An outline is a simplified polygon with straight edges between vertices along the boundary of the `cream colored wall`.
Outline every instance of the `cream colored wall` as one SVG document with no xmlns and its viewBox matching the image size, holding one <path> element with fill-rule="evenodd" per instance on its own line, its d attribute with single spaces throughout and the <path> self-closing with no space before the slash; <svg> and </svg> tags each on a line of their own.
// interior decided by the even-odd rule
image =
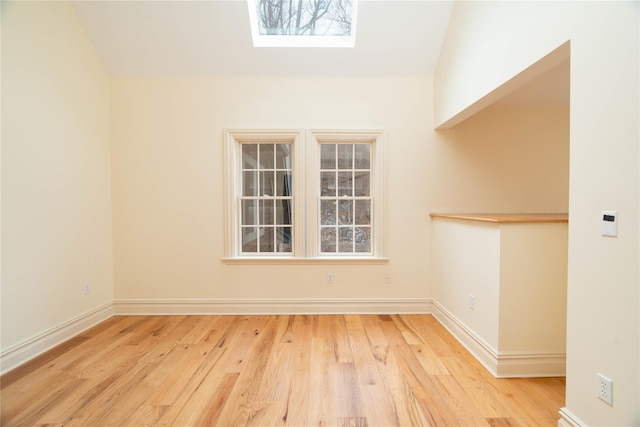
<svg viewBox="0 0 640 427">
<path fill-rule="evenodd" d="M 472 221 L 463 221 L 435 218 L 432 225 L 432 267 L 431 276 L 434 286 L 434 298 L 438 305 L 454 317 L 493 349 L 496 354 L 499 350 L 501 255 L 501 238 L 499 226 L 495 224 Z M 468 307 L 469 295 L 474 295 L 474 310 Z"/>
<path fill-rule="evenodd" d="M 549 354 L 564 354 L 566 350 L 566 336 L 568 229 L 567 223 L 543 223 L 541 224 L 509 224 L 500 226 L 500 300 L 499 351 L 504 352 L 537 352 Z"/>
<path fill-rule="evenodd" d="M 423 300 L 429 297 L 428 266 L 424 261 L 428 248 L 428 196 L 419 185 L 428 181 L 428 162 L 433 145 L 433 124 L 424 117 L 431 117 L 431 78 L 372 78 L 368 79 L 264 78 L 159 79 L 122 77 L 112 80 L 112 152 L 116 302 L 123 300 L 238 299 L 369 299 L 373 298 Z M 223 132 L 224 128 L 375 129 L 386 129 L 387 194 L 385 254 L 391 261 L 386 265 L 230 265 L 222 263 L 224 242 Z M 326 275 L 330 271 L 334 276 L 334 285 L 326 285 Z M 384 284 L 384 273 L 390 273 L 391 284 Z"/>
<path fill-rule="evenodd" d="M 113 300 L 111 222 L 109 80 L 71 5 L 57 2 L 8 2 L 2 1 L 2 263 L 2 352 Z M 85 282 L 91 282 L 92 294 L 83 295 L 82 287 Z"/>
<path fill-rule="evenodd" d="M 425 186 L 432 212 L 517 213 L 564 213 L 568 212 L 569 164 L 569 108 L 562 106 L 524 106 L 514 107 L 503 106 L 487 108 L 454 128 L 437 131 L 433 151 L 430 155 L 430 179 Z"/>
<path fill-rule="evenodd" d="M 436 125 L 447 122 L 551 51 L 569 40 L 571 44 L 571 68 L 569 242 L 567 337 L 567 386 L 565 418 L 575 417 L 588 425 L 636 425 L 640 419 L 640 375 L 638 362 L 640 358 L 639 231 L 639 95 L 639 2 L 460 2 L 455 5 L 441 57 L 434 80 Z M 619 236 L 615 238 L 600 236 L 601 210 L 618 210 L 620 214 Z M 595 379 L 598 372 L 612 378 L 614 386 L 614 404 L 610 406 L 596 398 Z"/>
</svg>

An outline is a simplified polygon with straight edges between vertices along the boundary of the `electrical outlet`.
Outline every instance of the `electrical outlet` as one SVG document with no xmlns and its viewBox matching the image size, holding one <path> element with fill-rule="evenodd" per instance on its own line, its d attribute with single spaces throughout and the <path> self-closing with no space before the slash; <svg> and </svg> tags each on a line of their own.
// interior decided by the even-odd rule
<svg viewBox="0 0 640 427">
<path fill-rule="evenodd" d="M 612 380 L 598 373 L 597 376 L 597 397 L 604 401 L 610 405 L 612 405 Z"/>
<path fill-rule="evenodd" d="M 391 277 L 389 273 L 385 273 L 384 276 L 384 284 L 390 284 L 391 282 Z"/>
<path fill-rule="evenodd" d="M 91 284 L 88 282 L 87 282 L 83 284 L 83 292 L 86 296 L 87 295 L 91 293 Z"/>
<path fill-rule="evenodd" d="M 333 273 L 328 273 L 326 278 L 327 284 L 332 285 L 334 282 L 334 278 Z"/>
<path fill-rule="evenodd" d="M 474 310 L 475 304 L 475 298 L 473 294 L 469 294 L 468 299 L 468 308 L 472 310 Z"/>
</svg>

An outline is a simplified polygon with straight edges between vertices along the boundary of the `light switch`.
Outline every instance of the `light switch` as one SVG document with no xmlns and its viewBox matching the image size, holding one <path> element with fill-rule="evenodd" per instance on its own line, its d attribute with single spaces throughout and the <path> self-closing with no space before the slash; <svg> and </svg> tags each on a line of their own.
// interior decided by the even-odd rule
<svg viewBox="0 0 640 427">
<path fill-rule="evenodd" d="M 602 236 L 611 236 L 615 237 L 618 233 L 618 211 L 602 211 L 601 222 L 602 220 Z"/>
</svg>

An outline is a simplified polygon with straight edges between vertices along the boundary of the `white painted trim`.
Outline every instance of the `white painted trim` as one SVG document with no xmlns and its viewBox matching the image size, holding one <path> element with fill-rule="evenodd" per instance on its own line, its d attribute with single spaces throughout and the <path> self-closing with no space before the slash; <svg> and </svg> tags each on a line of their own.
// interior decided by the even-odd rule
<svg viewBox="0 0 640 427">
<path fill-rule="evenodd" d="M 304 226 L 305 220 L 304 215 L 305 159 L 305 131 L 298 129 L 280 130 L 269 130 L 263 129 L 247 130 L 225 129 L 224 134 L 225 143 L 224 148 L 224 158 L 225 220 L 225 259 L 240 257 L 241 248 L 240 239 L 240 213 L 239 198 L 242 180 L 241 173 L 242 143 L 258 143 L 262 142 L 275 143 L 291 143 L 293 165 L 292 169 L 293 183 L 293 211 L 292 226 L 294 231 L 293 252 L 293 257 L 304 258 L 305 253 Z M 277 259 L 279 256 L 265 255 L 264 259 Z"/>
<path fill-rule="evenodd" d="M 3 374 L 21 365 L 43 353 L 68 340 L 101 322 L 113 316 L 113 304 L 109 302 L 61 324 L 28 339 L 5 350 L 0 353 L 0 372 Z"/>
<path fill-rule="evenodd" d="M 373 201 L 372 212 L 372 258 L 384 259 L 384 247 L 383 240 L 386 227 L 384 215 L 385 211 L 385 178 L 387 173 L 385 160 L 386 156 L 386 134 L 384 130 L 332 130 L 310 129 L 307 135 L 307 204 L 308 208 L 307 215 L 307 257 L 312 258 L 321 258 L 325 255 L 320 255 L 320 221 L 318 217 L 320 198 L 320 143 L 370 143 L 372 148 L 371 155 L 371 193 Z M 345 255 L 346 258 L 354 255 Z"/>
<path fill-rule="evenodd" d="M 565 407 L 562 407 L 559 412 L 562 418 L 558 422 L 558 427 L 586 427 L 588 426 L 572 413 Z"/>
<path fill-rule="evenodd" d="M 436 301 L 432 301 L 432 315 L 496 378 L 537 377 L 557 377 L 566 375 L 566 355 L 562 353 L 520 352 L 499 352 Z"/>
<path fill-rule="evenodd" d="M 121 299 L 114 301 L 114 314 L 119 315 L 197 315 L 216 314 L 239 315 L 274 314 L 430 314 L 432 307 L 432 299 L 212 299 L 208 300 L 198 299 L 155 300 L 143 299 Z"/>
</svg>

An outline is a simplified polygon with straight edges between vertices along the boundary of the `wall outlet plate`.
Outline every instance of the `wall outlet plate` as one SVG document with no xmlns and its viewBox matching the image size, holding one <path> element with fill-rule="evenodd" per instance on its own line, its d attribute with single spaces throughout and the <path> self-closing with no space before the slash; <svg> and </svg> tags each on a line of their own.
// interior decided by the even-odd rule
<svg viewBox="0 0 640 427">
<path fill-rule="evenodd" d="M 597 375 L 597 397 L 604 401 L 610 405 L 612 405 L 612 380 L 599 373 Z"/>
</svg>

